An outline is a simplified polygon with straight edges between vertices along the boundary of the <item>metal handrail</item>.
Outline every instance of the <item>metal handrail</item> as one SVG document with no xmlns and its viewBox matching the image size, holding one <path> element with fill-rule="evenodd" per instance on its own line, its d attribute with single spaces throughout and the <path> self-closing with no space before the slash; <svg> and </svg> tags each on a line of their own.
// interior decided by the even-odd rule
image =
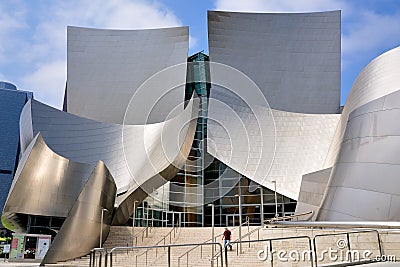
<svg viewBox="0 0 400 267">
<path fill-rule="evenodd" d="M 102 258 L 103 254 L 105 254 L 107 255 L 107 250 L 103 248 L 95 248 L 91 250 L 90 249 L 89 258 L 89 267 L 95 266 L 96 256 L 97 251 L 100 254 L 99 259 L 99 265 L 97 266 L 101 267 L 102 263 Z M 105 258 L 105 266 L 107 266 L 107 256 Z"/>
<path fill-rule="evenodd" d="M 324 228 L 337 228 L 354 229 L 358 228 L 375 229 L 395 229 L 400 230 L 400 222 L 391 222 L 369 221 L 275 221 L 271 221 L 270 223 L 277 226 L 282 227 L 308 227 L 313 228 L 311 227 Z"/>
<path fill-rule="evenodd" d="M 308 215 L 312 215 L 314 214 L 314 210 L 311 210 L 311 211 L 303 213 L 290 215 L 289 216 L 277 217 L 272 218 L 264 221 L 264 222 L 268 224 L 271 223 L 279 221 L 283 221 L 291 219 L 297 218 Z"/>
<path fill-rule="evenodd" d="M 188 254 L 192 251 L 199 247 L 202 249 L 202 245 L 204 244 L 208 244 L 210 242 L 208 241 L 216 242 L 216 240 L 219 236 L 220 237 L 224 235 L 222 234 L 215 236 L 213 241 L 213 238 L 211 238 L 201 243 L 187 251 L 180 256 L 178 258 L 178 266 L 179 266 L 181 258 L 182 258 L 186 255 L 188 258 Z M 249 220 L 247 216 L 245 223 L 244 221 L 240 226 L 243 226 L 244 225 L 249 223 Z M 235 226 L 237 227 L 234 227 L 230 230 L 233 230 L 239 227 L 239 226 Z M 214 258 L 214 256 L 212 256 L 211 259 L 212 261 Z M 202 256 L 202 250 L 201 252 L 201 258 Z"/>
<path fill-rule="evenodd" d="M 102 259 L 103 254 L 106 253 L 107 255 L 107 250 L 104 248 L 95 248 L 91 250 L 90 249 L 89 258 L 89 267 L 94 266 L 95 266 L 96 254 L 97 253 L 101 254 L 100 255 L 99 260 L 99 267 L 101 267 Z M 137 241 L 140 235 L 141 235 L 142 241 L 143 243 L 145 231 L 147 234 L 150 228 L 150 233 L 152 227 L 148 226 L 147 226 L 134 236 L 131 238 L 135 238 L 136 242 L 136 246 L 137 245 Z M 107 258 L 104 259 L 107 261 Z"/>
<path fill-rule="evenodd" d="M 249 232 L 241 236 L 231 243 L 238 243 L 236 244 L 242 243 L 239 241 L 244 239 L 243 238 L 247 236 L 250 232 L 249 230 Z M 219 254 L 219 252 L 217 252 L 214 256 L 213 254 L 211 260 L 217 259 L 223 254 Z M 241 225 L 242 227 L 245 223 L 249 228 L 249 217 L 246 217 L 246 221 Z M 258 228 L 258 230 L 262 228 L 262 226 L 259 227 L 251 231 L 252 232 L 256 231 Z M 228 248 L 224 247 L 223 250 L 224 251 Z M 238 253 L 238 248 L 237 250 L 237 255 Z M 249 240 L 250 242 L 250 239 Z"/>
<path fill-rule="evenodd" d="M 310 237 L 308 236 L 293 236 L 289 237 L 273 238 L 268 239 L 252 240 L 246 240 L 230 242 L 233 244 L 246 243 L 266 242 L 269 242 L 269 250 L 271 257 L 270 262 L 271 260 L 271 266 L 273 266 L 273 259 L 274 259 L 273 255 L 272 242 L 275 241 L 283 240 L 300 239 L 307 239 L 309 244 L 309 248 L 311 252 L 312 250 L 312 242 Z M 225 266 L 228 267 L 228 255 L 226 247 L 224 251 L 225 257 Z M 311 265 L 311 267 L 313 267 L 313 261 L 314 260 L 310 259 Z"/>
<path fill-rule="evenodd" d="M 377 235 L 378 246 L 380 255 L 382 258 L 382 247 L 380 238 L 380 234 L 378 230 L 376 229 L 372 229 L 370 230 L 350 231 L 350 232 L 330 233 L 322 234 L 318 234 L 313 237 L 313 246 L 314 250 L 313 250 L 315 257 L 315 266 L 317 267 L 318 265 L 317 249 L 316 244 L 316 238 L 319 237 L 331 236 L 342 235 L 346 235 L 347 242 L 347 246 L 350 251 L 350 234 L 368 233 L 375 232 Z M 349 257 L 350 261 L 351 262 L 352 262 L 351 257 Z"/>
<path fill-rule="evenodd" d="M 165 242 L 168 237 L 169 237 L 169 241 L 171 245 L 172 239 L 172 232 L 174 235 L 174 239 L 176 235 L 176 231 L 177 227 L 173 227 L 165 236 L 150 248 L 146 249 L 143 253 L 136 255 L 136 262 L 137 264 L 137 259 L 145 254 L 146 254 L 146 266 L 147 264 L 147 259 L 148 251 L 154 248 L 155 248 L 155 254 L 157 258 L 158 250 L 158 245 L 162 242 L 164 242 L 164 246 L 166 245 Z M 165 246 L 164 249 L 165 251 Z"/>
<path fill-rule="evenodd" d="M 112 267 L 112 261 L 113 253 L 118 251 L 122 251 L 138 249 L 148 249 L 146 250 L 157 248 L 167 248 L 168 250 L 167 254 L 168 256 L 168 266 L 170 267 L 171 265 L 171 247 L 178 247 L 195 246 L 200 244 L 196 243 L 194 244 L 170 244 L 166 245 L 150 246 L 142 246 L 122 247 L 116 247 L 110 250 L 106 255 L 106 264 L 107 262 L 107 255 L 111 256 L 110 257 L 110 267 Z M 222 251 L 222 245 L 219 243 L 213 242 L 215 243 L 207 243 L 203 245 L 215 245 L 219 246 L 220 250 L 221 253 Z M 223 267 L 223 260 L 221 257 L 221 267 Z M 107 264 L 104 266 L 107 267 Z"/>
<path fill-rule="evenodd" d="M 146 227 L 142 229 L 139 233 L 133 236 L 132 238 L 135 238 L 135 245 L 137 246 L 138 237 L 141 235 L 142 243 L 144 239 L 144 235 L 146 231 L 146 237 L 148 237 L 148 235 L 149 229 L 151 234 L 151 228 L 152 230 L 153 226 L 150 227 L 148 224 Z"/>
</svg>

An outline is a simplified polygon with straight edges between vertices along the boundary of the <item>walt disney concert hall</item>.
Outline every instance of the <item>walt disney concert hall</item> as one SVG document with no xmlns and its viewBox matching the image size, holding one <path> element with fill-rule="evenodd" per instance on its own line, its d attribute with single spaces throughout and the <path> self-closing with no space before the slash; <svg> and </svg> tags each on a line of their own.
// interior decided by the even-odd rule
<svg viewBox="0 0 400 267">
<path fill-rule="evenodd" d="M 201 52 L 188 56 L 189 28 L 184 27 L 138 30 L 115 30 L 72 27 L 67 28 L 67 78 L 62 111 L 33 99 L 31 94 L 12 87 L 0 89 L 0 103 L 8 93 L 19 103 L 13 121 L 5 120 L 5 124 L 16 124 L 14 145 L 6 155 L 12 155 L 12 161 L 0 174 L 8 183 L 3 184 L 4 205 L 1 217 L 2 226 L 15 232 L 52 235 L 52 243 L 42 262 L 52 263 L 85 255 L 108 237 L 110 226 L 119 225 L 154 226 L 207 227 L 214 218 L 216 226 L 239 225 L 244 217 L 253 225 L 260 225 L 269 218 L 313 211 L 309 220 L 326 221 L 400 221 L 400 185 L 397 175 L 400 171 L 400 127 L 397 122 L 400 115 L 400 48 L 395 48 L 374 59 L 358 76 L 344 106 L 340 105 L 341 58 L 341 11 L 310 13 L 248 13 L 208 11 L 208 54 Z M 10 99 L 0 105 L 7 109 Z"/>
</svg>

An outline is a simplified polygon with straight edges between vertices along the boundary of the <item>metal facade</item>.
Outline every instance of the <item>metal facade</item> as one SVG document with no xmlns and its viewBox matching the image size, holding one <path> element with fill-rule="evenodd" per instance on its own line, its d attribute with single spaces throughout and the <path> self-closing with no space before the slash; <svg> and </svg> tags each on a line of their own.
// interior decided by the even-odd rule
<svg viewBox="0 0 400 267">
<path fill-rule="evenodd" d="M 110 30 L 73 27 L 68 27 L 67 34 L 67 85 L 66 89 L 67 111 L 74 114 L 99 121 L 122 124 L 125 112 L 130 100 L 141 85 L 159 71 L 178 64 L 183 64 L 182 68 L 174 74 L 176 79 L 180 80 L 180 85 L 184 85 L 186 80 L 186 69 L 185 65 L 187 60 L 189 35 L 187 27 L 181 27 L 145 30 Z M 183 110 L 184 88 L 170 92 L 164 101 L 151 103 L 156 112 L 152 112 L 153 116 L 147 117 L 149 115 L 143 107 L 137 108 L 136 112 L 140 113 L 131 124 L 142 124 L 164 121 L 171 107 L 180 106 Z M 158 92 L 166 93 L 167 85 L 165 79 L 157 81 L 157 85 L 146 91 L 141 99 L 151 98 L 155 96 L 159 97 Z M 142 101 L 139 105 L 145 105 Z"/>
<path fill-rule="evenodd" d="M 2 125 L 0 128 L 0 185 L 0 209 L 3 209 L 7 196 L 11 186 L 20 155 L 19 132 L 19 118 L 24 105 L 32 96 L 32 92 L 18 91 L 15 86 L 9 83 L 4 82 L 0 82 L 0 125 Z"/>
</svg>

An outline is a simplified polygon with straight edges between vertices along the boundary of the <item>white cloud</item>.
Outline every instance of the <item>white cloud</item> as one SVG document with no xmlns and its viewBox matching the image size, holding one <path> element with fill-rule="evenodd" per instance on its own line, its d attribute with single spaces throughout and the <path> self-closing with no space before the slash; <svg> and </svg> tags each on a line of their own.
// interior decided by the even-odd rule
<svg viewBox="0 0 400 267">
<path fill-rule="evenodd" d="M 66 62 L 63 60 L 56 61 L 51 61 L 53 62 L 39 64 L 33 72 L 23 77 L 21 81 L 21 88 L 33 91 L 34 95 L 34 98 L 47 103 L 55 107 L 61 107 L 64 94 L 63 95 L 63 91 L 65 87 L 66 77 Z"/>
<path fill-rule="evenodd" d="M 342 33 L 342 50 L 345 56 L 352 54 L 356 55 L 359 54 L 363 55 L 363 53 L 370 51 L 375 51 L 382 47 L 391 48 L 396 45 L 399 45 L 400 19 L 400 13 L 391 15 L 377 14 L 373 12 L 365 11 L 358 15 L 358 20 L 348 25 L 346 33 Z"/>
<path fill-rule="evenodd" d="M 0 19 L 0 61 L 3 65 L 11 60 L 8 55 L 8 51 L 13 48 L 17 44 L 17 40 L 15 38 L 13 34 L 16 30 L 22 29 L 27 27 L 27 24 L 25 22 L 26 11 L 24 7 L 17 2 L 15 3 L 14 8 L 17 8 L 8 13 L 7 14 L 8 6 L 0 2 L 0 8 L 1 12 Z"/>
<path fill-rule="evenodd" d="M 189 38 L 189 49 L 193 49 L 197 46 L 198 40 L 196 37 L 190 35 Z"/>
<path fill-rule="evenodd" d="M 3 28 L 1 22 L 6 20 L 0 17 L 0 37 L 18 27 L 24 26 L 23 20 L 28 17 L 32 20 L 29 31 L 18 39 L 20 46 L 17 51 L 10 47 L 4 48 L 4 56 L 11 60 L 18 61 L 26 66 L 33 66 L 13 82 L 24 87 L 20 89 L 34 91 L 35 97 L 55 107 L 61 107 L 66 78 L 65 72 L 66 66 L 66 29 L 67 25 L 102 28 L 131 29 L 138 29 L 181 26 L 181 22 L 174 14 L 159 2 L 147 0 L 115 0 L 111 1 L 93 0 L 49 1 L 32 2 L 30 9 L 27 2 L 25 7 L 19 7 L 19 10 L 28 10 L 28 14 L 20 13 L 27 17 L 8 20 L 16 13 L 11 10 L 2 17 L 7 18 Z M 2 56 L 1 49 L 3 48 L 0 44 L 0 61 Z M 191 43 L 196 43 L 194 38 Z M 8 30 L 2 32 L 2 28 Z M 0 8 L 6 11 L 7 8 Z"/>
<path fill-rule="evenodd" d="M 349 7 L 346 2 L 342 0 L 266 0 L 245 0 L 247 1 L 239 0 L 217 0 L 215 5 L 217 10 L 235 11 L 252 12 L 304 12 L 321 11 L 332 10 L 345 9 Z"/>
</svg>

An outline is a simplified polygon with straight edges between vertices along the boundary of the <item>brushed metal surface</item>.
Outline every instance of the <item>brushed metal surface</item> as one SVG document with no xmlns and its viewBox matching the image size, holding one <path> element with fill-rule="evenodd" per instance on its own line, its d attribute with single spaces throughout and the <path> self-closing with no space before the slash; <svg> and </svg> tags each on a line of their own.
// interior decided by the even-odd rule
<svg viewBox="0 0 400 267">
<path fill-rule="evenodd" d="M 208 152 L 236 171 L 273 190 L 275 180 L 279 194 L 298 200 L 302 175 L 322 169 L 340 117 L 340 103 L 340 11 L 294 14 L 270 14 L 208 11 L 210 61 L 225 64 L 236 69 L 237 73 L 228 70 L 220 71 L 217 64 L 210 63 L 211 80 L 212 84 L 209 112 L 208 128 L 208 136 L 214 145 L 207 148 Z M 247 77 L 256 84 L 245 82 Z"/>
<path fill-rule="evenodd" d="M 341 42 L 341 11 L 318 12 L 312 13 L 250 13 L 215 11 L 208 11 L 208 34 L 210 61 L 226 64 L 239 70 L 250 77 L 257 85 L 265 96 L 272 109 L 292 112 L 321 114 L 328 113 L 339 113 L 340 103 Z"/>
<path fill-rule="evenodd" d="M 400 170 L 400 161 L 398 156 L 400 152 L 400 128 L 397 123 L 400 115 L 400 90 L 387 95 L 372 101 L 356 109 L 349 114 L 345 131 L 337 159 L 334 165 L 321 209 L 317 217 L 320 220 L 335 221 L 339 220 L 348 221 L 368 220 L 373 221 L 400 221 L 400 195 L 398 174 Z"/>
<path fill-rule="evenodd" d="M 85 255 L 98 244 L 100 233 L 100 215 L 102 207 L 107 209 L 111 212 L 105 214 L 104 218 L 103 237 L 107 237 L 112 217 L 116 193 L 116 185 L 110 173 L 103 162 L 99 161 L 96 165 L 90 164 L 77 163 L 56 154 L 47 146 L 39 132 L 27 147 L 21 159 L 5 206 L 2 215 L 2 220 L 8 229 L 18 232 L 26 231 L 25 226 L 17 220 L 16 213 L 34 215 L 62 217 L 66 218 L 60 230 L 52 243 L 42 263 L 53 263 L 74 258 Z"/>
<path fill-rule="evenodd" d="M 239 71 L 227 66 L 216 63 L 210 63 L 212 87 L 210 96 L 207 128 L 208 138 L 212 145 L 208 145 L 207 149 L 209 153 L 236 171 L 274 191 L 274 185 L 272 181 L 277 180 L 277 192 L 293 199 L 297 199 L 300 189 L 302 175 L 319 170 L 322 168 L 338 122 L 341 114 L 311 114 L 297 113 L 270 109 L 268 100 L 255 84 L 246 76 Z"/>
<path fill-rule="evenodd" d="M 186 65 L 188 52 L 189 31 L 187 27 L 179 27 L 156 29 L 134 30 L 121 30 L 95 29 L 69 26 L 67 30 L 67 84 L 66 91 L 67 111 L 76 115 L 104 122 L 122 124 L 124 117 L 124 113 L 132 96 L 144 82 L 161 70 L 179 64 Z M 180 110 L 183 110 L 184 88 L 170 92 L 169 97 L 150 104 L 155 104 L 153 108 L 155 110 L 149 118 L 144 111 L 144 116 L 138 116 L 134 124 L 144 124 L 148 122 L 152 123 L 164 121 L 170 110 L 164 110 L 171 107 L 180 106 Z M 148 98 L 152 98 L 156 89 L 164 87 L 168 80 L 164 79 L 163 83 L 159 83 L 150 90 L 144 92 Z M 186 80 L 186 66 L 182 67 L 179 75 L 180 85 L 184 85 Z M 141 113 L 141 107 L 135 111 Z M 145 102 L 147 98 L 140 98 Z"/>
<path fill-rule="evenodd" d="M 295 214 L 300 214 L 305 212 L 314 211 L 313 215 L 308 219 L 314 221 L 319 211 L 329 180 L 333 168 L 328 168 L 322 170 L 307 174 L 303 175 L 302 180 L 298 201 L 296 207 Z"/>
<path fill-rule="evenodd" d="M 400 46 L 384 53 L 371 61 L 361 72 L 356 79 L 347 98 L 341 117 L 325 162 L 323 167 L 332 167 L 338 155 L 346 128 L 348 119 L 351 112 L 360 107 L 370 102 L 400 89 L 400 77 L 397 72 L 400 68 Z"/>
<path fill-rule="evenodd" d="M 29 214 L 47 216 L 66 217 L 71 209 L 89 176 L 94 166 L 71 161 L 54 153 L 45 143 L 40 133 L 35 136 L 35 137 L 24 153 L 18 166 L 2 215 L 2 220 L 7 228 L 14 231 L 25 231 L 26 225 L 20 225 L 19 222 L 14 220 L 15 213 Z"/>
<path fill-rule="evenodd" d="M 60 230 L 54 239 L 45 257 L 41 264 L 53 263 L 83 256 L 89 253 L 91 249 L 98 246 L 100 235 L 100 229 L 102 232 L 103 242 L 105 241 L 109 233 L 115 199 L 116 187 L 113 179 L 103 162 L 99 161 L 93 170 L 68 215 Z M 104 212 L 102 230 L 101 227 L 101 209 L 107 209 L 108 211 Z"/>
<path fill-rule="evenodd" d="M 136 188 L 150 178 L 156 175 L 172 163 L 179 154 L 188 129 L 189 122 L 198 117 L 194 114 L 198 107 L 198 100 L 196 97 L 180 114 L 162 123 L 142 125 L 121 125 L 96 121 L 81 117 L 61 111 L 34 100 L 28 102 L 25 106 L 22 113 L 20 123 L 22 145 L 22 151 L 36 134 L 40 132 L 49 147 L 59 155 L 77 162 L 95 164 L 100 160 L 104 161 L 114 178 L 117 185 L 117 193 L 122 193 L 132 188 Z"/>
<path fill-rule="evenodd" d="M 174 177 L 184 164 L 189 154 L 192 145 L 197 124 L 197 120 L 199 105 L 199 98 L 192 98 L 186 108 L 186 116 L 179 116 L 167 122 L 163 130 L 166 134 L 170 134 L 172 137 L 166 136 L 167 140 L 173 140 L 172 136 L 182 131 L 184 124 L 188 124 L 183 135 L 184 139 L 180 146 L 179 154 L 175 154 L 175 159 L 168 164 L 169 160 L 159 160 L 161 157 L 156 155 L 166 153 L 162 141 L 152 145 L 158 150 L 152 153 L 149 157 L 158 159 L 155 161 L 151 159 L 149 160 L 155 164 L 162 164 L 161 167 L 157 165 L 157 169 L 162 169 L 161 171 L 149 178 L 137 180 L 139 183 L 137 187 L 132 187 L 125 193 L 117 198 L 117 204 L 118 206 L 115 211 L 112 224 L 115 225 L 122 225 L 126 223 L 133 212 L 134 201 L 138 201 L 140 202 L 146 198 L 149 193 L 153 192 L 154 189 L 158 188 Z M 145 171 L 139 173 L 146 177 L 146 172 Z M 130 154 L 128 149 L 127 155 L 133 155 L 134 150 Z M 129 156 L 127 156 L 127 160 L 129 160 Z M 128 144 L 126 147 L 130 147 Z"/>
</svg>

